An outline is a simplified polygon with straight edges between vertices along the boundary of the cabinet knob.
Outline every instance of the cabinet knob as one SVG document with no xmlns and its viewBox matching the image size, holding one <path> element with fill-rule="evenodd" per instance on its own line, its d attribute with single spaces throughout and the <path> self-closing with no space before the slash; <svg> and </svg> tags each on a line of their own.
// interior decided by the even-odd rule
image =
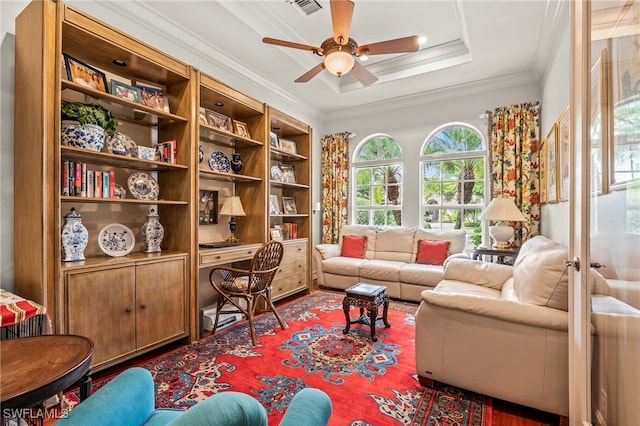
<svg viewBox="0 0 640 426">
<path fill-rule="evenodd" d="M 142 304 L 141 307 L 141 309 L 146 309 L 147 307 L 147 305 L 146 304 Z"/>
<path fill-rule="evenodd" d="M 217 260 L 221 259 L 221 257 L 222 256 L 218 255 L 216 257 Z"/>
<path fill-rule="evenodd" d="M 132 310 L 130 307 L 126 309 L 127 314 L 128 313 L 131 313 L 132 311 Z"/>
<path fill-rule="evenodd" d="M 252 254 L 254 253 L 250 250 L 246 253 L 251 254 Z"/>
</svg>

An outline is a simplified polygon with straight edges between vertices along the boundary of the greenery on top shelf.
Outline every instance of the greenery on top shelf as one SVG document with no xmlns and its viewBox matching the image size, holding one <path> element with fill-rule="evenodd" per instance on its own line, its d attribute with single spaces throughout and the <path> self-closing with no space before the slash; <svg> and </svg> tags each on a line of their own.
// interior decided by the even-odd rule
<svg viewBox="0 0 640 426">
<path fill-rule="evenodd" d="M 63 101 L 61 109 L 62 120 L 77 120 L 81 125 L 90 124 L 94 124 L 99 126 L 104 129 L 105 133 L 109 136 L 115 136 L 118 121 L 116 117 L 112 115 L 111 111 L 101 105 L 93 104 L 88 104 L 77 102 L 69 102 Z"/>
</svg>

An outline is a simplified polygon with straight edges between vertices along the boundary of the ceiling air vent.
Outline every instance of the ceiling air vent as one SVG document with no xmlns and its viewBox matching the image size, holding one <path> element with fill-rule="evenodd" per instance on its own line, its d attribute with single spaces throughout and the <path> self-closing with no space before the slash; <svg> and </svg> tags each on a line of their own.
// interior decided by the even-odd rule
<svg viewBox="0 0 640 426">
<path fill-rule="evenodd" d="M 294 5 L 299 10 L 306 15 L 309 15 L 323 8 L 317 1 L 313 0 L 288 0 L 290 4 Z"/>
</svg>

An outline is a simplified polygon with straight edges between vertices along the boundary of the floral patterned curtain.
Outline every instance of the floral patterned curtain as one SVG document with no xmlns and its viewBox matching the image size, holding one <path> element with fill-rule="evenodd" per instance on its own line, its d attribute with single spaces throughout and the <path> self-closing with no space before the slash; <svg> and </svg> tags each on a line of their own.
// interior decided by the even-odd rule
<svg viewBox="0 0 640 426">
<path fill-rule="evenodd" d="M 523 213 L 526 218 L 525 222 L 515 222 L 515 230 L 514 243 L 518 246 L 539 233 L 540 208 L 539 158 L 541 147 L 539 136 L 539 102 L 500 107 L 489 113 L 488 123 L 490 172 L 491 178 L 491 198 L 502 196 L 508 196 L 514 199 L 515 203 Z"/>
<path fill-rule="evenodd" d="M 338 243 L 341 226 L 347 221 L 349 161 L 349 146 L 350 132 L 344 132 L 325 136 L 321 139 L 322 147 L 322 217 L 323 221 L 322 238 L 323 243 Z"/>
</svg>

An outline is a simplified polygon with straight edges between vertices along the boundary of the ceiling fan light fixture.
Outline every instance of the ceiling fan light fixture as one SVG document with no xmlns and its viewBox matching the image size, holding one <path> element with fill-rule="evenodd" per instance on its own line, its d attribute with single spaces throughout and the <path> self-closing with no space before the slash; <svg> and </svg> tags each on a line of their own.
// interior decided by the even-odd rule
<svg viewBox="0 0 640 426">
<path fill-rule="evenodd" d="M 330 53 L 325 57 L 324 61 L 324 65 L 327 70 L 333 74 L 337 76 L 341 76 L 349 72 L 353 67 L 355 62 L 354 58 L 352 54 L 343 50 L 337 50 Z"/>
</svg>

